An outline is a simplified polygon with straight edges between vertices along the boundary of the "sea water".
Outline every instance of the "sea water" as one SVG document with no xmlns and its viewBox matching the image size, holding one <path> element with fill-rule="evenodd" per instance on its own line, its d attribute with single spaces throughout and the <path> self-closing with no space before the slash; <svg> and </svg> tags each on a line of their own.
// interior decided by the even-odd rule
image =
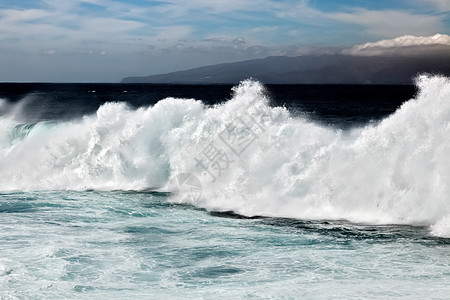
<svg viewBox="0 0 450 300">
<path fill-rule="evenodd" d="M 151 92 L 133 94 L 132 86 L 100 86 L 104 91 L 81 85 L 40 91 L 44 85 L 36 85 L 24 95 L 5 91 L 0 103 L 0 299 L 43 298 L 139 298 L 143 299 L 226 298 L 380 298 L 448 298 L 450 294 L 450 170 L 450 82 L 444 77 L 422 76 L 417 79 L 417 92 L 400 101 L 386 97 L 365 102 L 372 92 L 356 101 L 332 101 L 325 97 L 301 100 L 304 93 L 336 93 L 334 99 L 361 97 L 361 87 L 285 87 L 283 96 L 250 79 L 232 88 L 231 95 L 220 96 L 230 87 L 208 87 L 146 86 Z M 195 98 L 185 97 L 196 88 Z M 377 87 L 390 93 L 392 88 Z"/>
</svg>

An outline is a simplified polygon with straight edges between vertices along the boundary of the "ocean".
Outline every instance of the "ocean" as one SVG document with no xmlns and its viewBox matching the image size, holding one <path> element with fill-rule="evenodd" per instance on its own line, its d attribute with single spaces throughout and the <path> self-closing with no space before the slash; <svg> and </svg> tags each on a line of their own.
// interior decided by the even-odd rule
<svg viewBox="0 0 450 300">
<path fill-rule="evenodd" d="M 331 299 L 450 299 L 450 81 L 446 77 L 421 75 L 412 86 L 352 85 L 265 85 L 250 79 L 235 85 L 69 84 L 30 83 L 0 83 L 0 299 Z"/>
</svg>

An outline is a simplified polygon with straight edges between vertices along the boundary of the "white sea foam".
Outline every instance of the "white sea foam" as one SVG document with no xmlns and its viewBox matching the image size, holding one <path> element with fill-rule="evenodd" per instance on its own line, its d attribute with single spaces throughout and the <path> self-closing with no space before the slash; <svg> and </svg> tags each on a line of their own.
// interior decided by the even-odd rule
<svg viewBox="0 0 450 300">
<path fill-rule="evenodd" d="M 12 271 L 12 269 L 8 266 L 7 262 L 3 259 L 1 259 L 0 262 L 0 277 L 3 276 L 9 275 Z"/>
<path fill-rule="evenodd" d="M 107 103 L 100 107 L 96 114 L 75 121 L 34 126 L 21 138 L 13 138 L 18 123 L 13 116 L 0 118 L 0 190 L 71 189 L 127 189 L 164 188 L 177 174 L 191 174 L 201 181 L 201 195 L 191 196 L 192 189 L 183 190 L 173 197 L 173 201 L 190 203 L 207 209 L 225 211 L 231 210 L 241 214 L 289 217 L 308 219 L 345 219 L 360 223 L 431 225 L 432 235 L 450 236 L 450 184 L 450 83 L 447 78 L 436 76 L 420 76 L 417 81 L 420 91 L 416 98 L 407 102 L 392 115 L 377 124 L 347 131 L 321 126 L 301 117 L 294 117 L 283 107 L 270 107 L 262 85 L 248 79 L 235 88 L 233 98 L 220 105 L 206 107 L 201 101 L 169 98 L 162 100 L 152 107 L 131 109 L 124 103 Z"/>
</svg>

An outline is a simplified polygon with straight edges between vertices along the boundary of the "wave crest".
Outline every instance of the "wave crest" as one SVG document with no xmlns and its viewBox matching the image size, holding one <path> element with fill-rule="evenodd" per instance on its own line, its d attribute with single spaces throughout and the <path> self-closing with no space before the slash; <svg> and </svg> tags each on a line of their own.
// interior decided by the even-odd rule
<svg viewBox="0 0 450 300">
<path fill-rule="evenodd" d="M 179 174 L 189 174 L 198 178 L 201 183 L 201 192 L 190 198 L 191 189 L 178 189 L 172 200 L 176 202 L 186 202 L 212 210 L 231 211 L 250 216 L 256 215 L 289 217 L 308 219 L 345 219 L 360 223 L 432 225 L 432 233 L 441 236 L 450 236 L 449 225 L 450 140 L 450 82 L 446 77 L 424 75 L 417 78 L 418 95 L 403 105 L 392 115 L 378 123 L 346 131 L 318 125 L 302 117 L 294 117 L 283 107 L 269 107 L 269 99 L 262 85 L 256 81 L 246 80 L 233 89 L 234 95 L 228 102 L 208 107 L 198 100 L 166 98 L 153 106 L 133 110 L 123 103 L 108 103 L 101 106 L 96 114 L 73 121 L 44 126 L 30 126 L 27 135 L 19 139 L 10 139 L 10 133 L 17 124 L 13 118 L 0 117 L 0 190 L 48 189 L 137 189 L 174 187 L 170 183 Z"/>
</svg>

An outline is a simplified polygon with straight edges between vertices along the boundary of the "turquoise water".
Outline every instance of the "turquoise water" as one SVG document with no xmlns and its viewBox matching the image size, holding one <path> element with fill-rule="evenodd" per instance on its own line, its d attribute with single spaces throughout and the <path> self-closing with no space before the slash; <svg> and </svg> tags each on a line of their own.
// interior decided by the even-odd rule
<svg viewBox="0 0 450 300">
<path fill-rule="evenodd" d="M 167 194 L 150 192 L 98 191 L 74 192 L 64 191 L 1 193 L 0 198 L 0 295 L 2 299 L 47 298 L 117 299 L 122 298 L 146 299 L 245 298 L 261 299 L 268 298 L 374 298 L 383 299 L 394 297 L 409 299 L 427 298 L 444 299 L 450 296 L 450 240 L 430 236 L 428 227 L 398 226 L 363 226 L 342 221 L 318 222 L 276 218 L 245 218 L 229 213 L 212 213 L 187 205 L 171 204 Z"/>
<path fill-rule="evenodd" d="M 248 79 L 232 89 L 230 98 L 221 97 L 224 87 L 147 86 L 139 91 L 120 85 L 101 85 L 98 99 L 92 97 L 92 88 L 81 85 L 31 85 L 35 88 L 46 87 L 45 91 L 27 95 L 15 92 L 0 101 L 0 299 L 248 299 L 388 299 L 450 299 L 450 127 L 450 80 L 440 76 L 419 76 L 416 95 L 396 109 L 397 91 L 403 96 L 403 89 L 391 87 L 338 86 L 334 87 L 278 87 L 283 93 L 275 104 L 263 84 Z M 333 98 L 316 97 L 303 102 L 303 94 L 290 94 L 295 90 L 316 94 L 320 91 Z M 386 99 L 371 96 L 372 91 L 394 94 Z M 285 107 L 279 101 L 289 101 L 297 98 L 292 106 Z M 190 97 L 193 88 L 198 93 Z M 346 94 L 357 98 L 348 100 Z"/>
</svg>

